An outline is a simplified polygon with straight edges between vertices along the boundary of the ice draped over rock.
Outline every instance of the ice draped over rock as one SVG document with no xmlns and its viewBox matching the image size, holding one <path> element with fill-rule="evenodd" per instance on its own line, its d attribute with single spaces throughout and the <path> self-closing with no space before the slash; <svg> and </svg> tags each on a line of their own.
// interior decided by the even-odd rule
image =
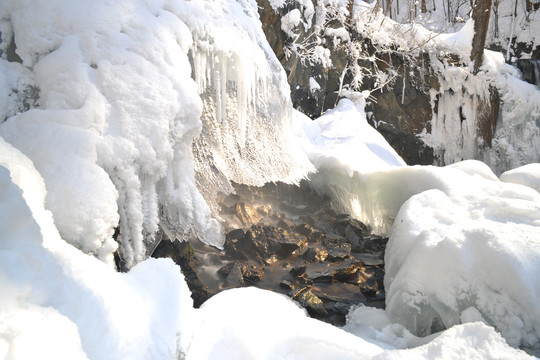
<svg viewBox="0 0 540 360">
<path fill-rule="evenodd" d="M 57 226 L 64 239 L 84 251 L 110 262 L 116 245 L 112 238 L 115 227 L 120 226 L 120 252 L 129 267 L 146 257 L 146 248 L 162 219 L 179 231 L 193 231 L 208 243 L 218 246 L 222 244 L 221 228 L 196 186 L 192 143 L 202 129 L 203 99 L 205 132 L 198 142 L 206 145 L 196 154 L 200 179 L 207 179 L 202 187 L 206 193 L 216 194 L 215 186 L 224 191 L 229 180 L 259 185 L 268 181 L 298 181 L 309 170 L 309 161 L 287 141 L 291 119 L 291 108 L 285 75 L 263 38 L 254 2 L 207 1 L 203 2 L 166 1 L 118 3 L 25 0 L 3 2 L 0 7 L 3 52 L 14 46 L 22 64 L 0 60 L 0 70 L 11 73 L 7 81 L 22 88 L 30 86 L 40 89 L 36 108 L 11 117 L 1 126 L 0 135 L 30 158 L 44 178 L 48 190 L 46 207 L 52 211 Z M 18 97 L 8 96 L 5 116 L 9 117 L 17 107 Z M 223 186 L 212 180 L 214 169 L 218 170 Z"/>
</svg>

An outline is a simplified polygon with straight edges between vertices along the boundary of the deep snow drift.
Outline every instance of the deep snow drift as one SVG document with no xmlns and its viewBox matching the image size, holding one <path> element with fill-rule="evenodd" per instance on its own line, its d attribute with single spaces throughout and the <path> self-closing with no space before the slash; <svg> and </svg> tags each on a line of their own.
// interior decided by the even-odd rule
<svg viewBox="0 0 540 360">
<path fill-rule="evenodd" d="M 134 1 L 130 2 L 12 1 L 0 1 L 2 43 L 0 102 L 3 122 L 0 127 L 0 359 L 54 358 L 79 359 L 258 358 L 482 358 L 505 359 L 528 358 L 525 353 L 506 344 L 538 349 L 540 315 L 537 308 L 539 290 L 540 194 L 527 186 L 500 182 L 486 166 L 478 162 L 465 162 L 445 168 L 407 166 L 366 122 L 362 97 L 342 101 L 336 109 L 312 123 L 293 111 L 285 94 L 285 78 L 261 33 L 254 2 L 214 1 Z M 311 182 L 316 189 L 331 196 L 336 207 L 352 213 L 383 233 L 392 227 L 386 259 L 387 269 L 388 311 L 362 307 L 351 309 L 345 331 L 309 318 L 289 298 L 252 288 L 224 291 L 195 311 L 179 268 L 167 260 L 145 259 L 145 242 L 164 219 L 180 231 L 193 230 L 218 246 L 221 240 L 218 224 L 195 184 L 195 166 L 203 175 L 209 169 L 206 195 L 233 180 L 254 184 L 277 179 L 293 182 L 315 167 Z M 110 237 L 118 223 L 121 227 L 121 250 L 132 270 L 119 274 L 109 264 L 116 245 Z M 521 169 L 502 178 L 517 183 L 537 170 Z M 452 328 L 425 338 L 416 337 L 445 326 Z M 13 37 L 21 63 L 10 52 Z M 202 130 L 202 136 L 196 140 L 194 157 L 191 144 Z"/>
</svg>

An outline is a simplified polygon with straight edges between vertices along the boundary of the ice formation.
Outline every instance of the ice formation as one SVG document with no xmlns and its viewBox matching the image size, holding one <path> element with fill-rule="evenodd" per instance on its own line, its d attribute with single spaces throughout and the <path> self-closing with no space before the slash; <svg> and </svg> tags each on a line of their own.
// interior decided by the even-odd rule
<svg viewBox="0 0 540 360">
<path fill-rule="evenodd" d="M 200 186 L 205 194 L 224 189 L 229 180 L 260 185 L 269 181 L 299 181 L 311 167 L 309 163 L 290 141 L 291 106 L 284 72 L 265 41 L 256 14 L 256 4 L 225 1 L 199 2 L 160 1 L 117 4 L 97 2 L 73 3 L 63 0 L 47 1 L 3 1 L 0 7 L 3 52 L 14 45 L 22 64 L 0 60 L 0 70 L 11 74 L 5 78 L 6 85 L 21 93 L 30 86 L 40 90 L 36 108 L 11 116 L 21 109 L 20 98 L 10 93 L 2 97 L 4 117 L 10 117 L 0 128 L 0 135 L 32 159 L 48 186 L 47 204 L 64 239 L 86 252 L 92 253 L 111 263 L 116 244 L 111 238 L 115 228 L 120 225 L 121 243 L 119 250 L 129 267 L 145 258 L 148 244 L 162 219 L 180 231 L 192 230 L 210 244 L 220 246 L 223 240 L 219 224 L 211 215 L 210 210 L 196 186 L 193 167 L 197 166 L 202 179 L 211 179 Z M 203 149 L 195 147 L 198 162 L 194 164 L 192 144 L 202 129 Z"/>
<path fill-rule="evenodd" d="M 217 191 L 227 193 L 232 191 L 229 181 L 258 186 L 274 181 L 297 182 L 313 169 L 307 158 L 294 141 L 292 135 L 292 106 L 289 87 L 284 71 L 267 42 L 258 18 L 257 5 L 253 2 L 242 3 L 222 0 L 210 2 L 187 2 L 182 6 L 186 7 L 184 20 L 193 33 L 194 45 L 190 53 L 194 75 L 203 102 L 202 133 L 194 144 L 195 164 L 197 171 L 197 186 L 209 203 L 215 201 Z"/>
</svg>

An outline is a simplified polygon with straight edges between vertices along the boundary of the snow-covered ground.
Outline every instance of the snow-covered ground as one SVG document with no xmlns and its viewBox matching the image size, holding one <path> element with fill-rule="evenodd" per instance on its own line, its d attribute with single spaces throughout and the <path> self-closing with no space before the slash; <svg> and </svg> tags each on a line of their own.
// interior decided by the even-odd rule
<svg viewBox="0 0 540 360">
<path fill-rule="evenodd" d="M 286 95 L 286 79 L 261 34 L 254 1 L 208 0 L 204 2 L 169 0 L 118 2 L 74 2 L 66 0 L 0 1 L 2 48 L 0 89 L 1 119 L 0 131 L 0 359 L 56 358 L 61 359 L 235 359 L 239 358 L 338 359 L 455 358 L 502 359 L 530 358 L 519 346 L 538 351 L 540 340 L 540 278 L 540 199 L 537 169 L 533 166 L 504 174 L 501 182 L 486 165 L 473 160 L 446 167 L 408 167 L 365 119 L 363 96 L 340 102 L 337 107 L 313 123 L 294 111 Z M 391 233 L 386 256 L 387 311 L 358 307 L 352 308 L 343 330 L 310 318 L 290 298 L 251 288 L 225 291 L 206 302 L 201 309 L 194 309 L 179 268 L 168 260 L 145 259 L 145 239 L 152 236 L 160 220 L 204 234 L 207 241 L 219 246 L 222 237 L 219 226 L 195 184 L 192 143 L 201 131 L 213 156 L 210 160 L 225 178 L 255 183 L 273 180 L 296 181 L 310 171 L 313 188 L 330 195 L 336 207 L 352 213 L 379 231 Z M 123 275 L 111 266 L 114 227 L 120 225 L 122 233 L 121 251 L 132 269 Z M 238 129 L 238 136 L 219 144 L 203 133 L 209 124 L 228 136 Z M 12 36 L 22 63 L 7 61 Z M 263 152 L 272 150 L 277 145 L 277 158 Z M 230 159 L 240 159 L 244 165 L 235 166 Z"/>
</svg>

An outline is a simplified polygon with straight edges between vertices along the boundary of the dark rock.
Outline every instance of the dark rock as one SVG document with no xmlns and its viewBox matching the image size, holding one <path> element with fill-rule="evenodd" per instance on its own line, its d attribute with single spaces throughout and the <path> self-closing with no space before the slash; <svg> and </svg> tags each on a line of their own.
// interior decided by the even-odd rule
<svg viewBox="0 0 540 360">
<path fill-rule="evenodd" d="M 353 278 L 358 270 L 362 268 L 362 262 L 355 259 L 347 259 L 334 270 L 333 278 L 339 281 L 345 281 L 349 280 Z"/>
<path fill-rule="evenodd" d="M 231 271 L 235 264 L 236 263 L 231 262 L 224 265 L 219 269 L 218 269 L 217 273 L 222 276 L 225 277 L 229 275 Z"/>
<path fill-rule="evenodd" d="M 298 277 L 303 275 L 306 271 L 307 267 L 304 265 L 298 265 L 300 266 L 296 266 L 291 269 L 290 272 L 293 276 Z"/>
<path fill-rule="evenodd" d="M 317 317 L 321 317 L 328 316 L 328 313 L 323 303 L 320 298 L 313 294 L 310 289 L 305 289 L 305 291 L 301 291 L 296 294 L 293 299 L 300 303 L 306 309 L 310 315 Z"/>
<path fill-rule="evenodd" d="M 328 253 L 328 260 L 332 262 L 343 260 L 350 256 L 351 248 L 351 244 L 347 243 L 345 239 L 337 236 L 331 236 L 323 239 L 323 244 L 325 248 Z"/>
<path fill-rule="evenodd" d="M 286 280 L 282 280 L 279 285 L 280 287 L 290 291 L 295 289 L 295 285 L 292 283 Z"/>
<path fill-rule="evenodd" d="M 235 259 L 240 260 L 248 260 L 248 255 L 252 250 L 247 241 L 244 233 L 242 229 L 237 229 L 233 230 L 227 234 L 224 244 L 224 249 L 227 255 Z"/>
<path fill-rule="evenodd" d="M 172 241 L 168 239 L 162 239 L 151 255 L 151 257 L 156 258 L 171 258 L 176 264 L 181 265 L 189 262 L 192 257 L 194 253 L 194 249 L 190 242 L 186 241 L 180 241 L 176 239 Z"/>
<path fill-rule="evenodd" d="M 324 234 L 319 230 L 314 228 L 310 225 L 306 223 L 304 223 L 296 226 L 295 230 L 300 234 L 306 237 L 309 243 L 317 243 L 321 241 L 324 236 Z"/>
<path fill-rule="evenodd" d="M 225 277 L 230 274 L 232 269 L 235 264 L 236 263 L 231 262 L 224 265 L 218 269 L 217 273 L 222 276 Z"/>
<path fill-rule="evenodd" d="M 368 235 L 370 232 L 370 228 L 358 220 L 346 214 L 341 214 L 343 215 L 338 215 L 332 225 L 333 229 L 340 235 L 346 237 L 346 232 L 350 235 L 353 233 L 359 237 L 361 237 L 364 235 Z"/>
<path fill-rule="evenodd" d="M 241 239 L 245 238 L 245 233 L 243 229 L 236 229 L 231 231 L 226 234 L 226 239 L 234 240 L 237 239 Z"/>
<path fill-rule="evenodd" d="M 381 253 L 374 253 L 370 254 L 362 253 L 358 253 L 352 252 L 351 255 L 352 256 L 360 261 L 366 266 L 372 266 L 383 265 L 384 263 L 383 254 Z"/>
<path fill-rule="evenodd" d="M 311 247 L 306 250 L 302 256 L 303 259 L 308 262 L 321 262 L 325 260 L 328 256 L 328 252 L 324 249 L 320 248 Z"/>
<path fill-rule="evenodd" d="M 364 247 L 371 252 L 381 252 L 385 250 L 387 242 L 388 242 L 388 238 L 384 238 L 380 236 L 376 235 L 370 235 L 364 239 L 365 241 Z"/>
<path fill-rule="evenodd" d="M 269 259 L 272 255 L 276 255 L 282 258 L 286 258 L 303 245 L 304 239 L 289 233 L 284 229 L 280 228 L 276 228 L 269 226 L 253 225 L 246 234 L 247 241 L 251 242 L 259 255 L 260 258 L 265 259 Z"/>
<path fill-rule="evenodd" d="M 194 254 L 194 249 L 190 242 L 186 241 L 181 242 L 176 239 L 173 241 L 163 238 L 151 255 L 154 258 L 171 258 L 176 264 L 180 266 L 181 271 L 191 292 L 191 296 L 194 302 L 194 307 L 200 307 L 204 301 L 208 299 L 208 294 L 207 287 L 203 285 L 193 268 L 190 262 Z"/>
<path fill-rule="evenodd" d="M 225 288 L 232 288 L 241 286 L 244 282 L 244 278 L 243 277 L 242 272 L 239 266 L 235 264 L 230 271 L 230 272 L 225 279 L 223 286 Z"/>
<path fill-rule="evenodd" d="M 315 283 L 330 283 L 333 281 L 333 277 L 329 270 L 321 270 L 323 271 L 308 272 L 307 277 Z"/>
<path fill-rule="evenodd" d="M 282 219 L 277 223 L 277 227 L 280 228 L 287 230 L 289 230 L 294 227 L 294 223 L 290 220 L 285 218 L 286 219 Z"/>
<path fill-rule="evenodd" d="M 223 263 L 220 257 L 216 254 L 210 253 L 211 254 L 206 254 L 206 256 L 204 256 L 203 261 L 204 265 L 209 266 L 219 266 L 223 265 Z"/>
<path fill-rule="evenodd" d="M 259 265 L 245 265 L 241 267 L 242 273 L 244 280 L 252 282 L 256 282 L 260 280 L 262 278 L 264 271 L 264 267 Z"/>
<path fill-rule="evenodd" d="M 200 280 L 198 276 L 194 270 L 190 265 L 184 264 L 181 268 L 182 273 L 190 290 L 194 305 L 195 308 L 199 308 L 209 297 L 207 287 Z"/>
</svg>

